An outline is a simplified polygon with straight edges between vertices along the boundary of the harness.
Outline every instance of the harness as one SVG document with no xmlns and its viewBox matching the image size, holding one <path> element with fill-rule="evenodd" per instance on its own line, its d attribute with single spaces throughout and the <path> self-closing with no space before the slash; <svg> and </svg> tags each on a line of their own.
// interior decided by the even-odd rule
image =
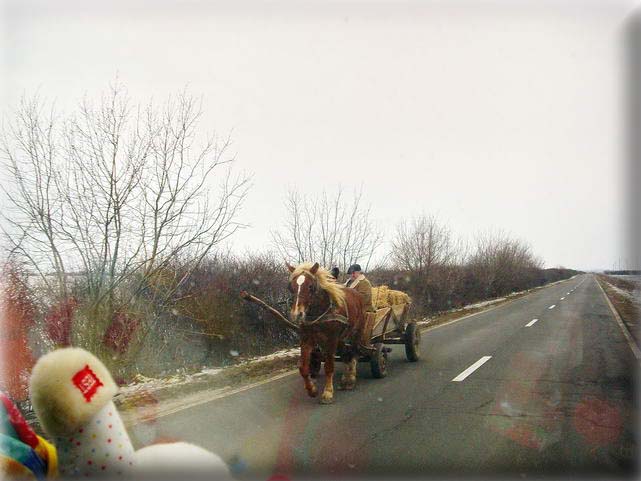
<svg viewBox="0 0 641 481">
<path fill-rule="evenodd" d="M 348 321 L 348 317 L 337 314 L 332 311 L 335 306 L 333 301 L 330 296 L 330 306 L 325 311 L 312 321 L 303 323 L 300 327 L 312 326 L 326 322 L 338 322 L 342 324 L 343 329 L 340 333 L 340 337 L 343 337 L 347 332 L 347 339 L 353 334 L 352 327 Z M 374 347 L 362 344 L 361 340 L 357 339 L 355 342 L 359 349 L 370 353 L 376 350 Z M 348 308 L 346 303 L 346 309 Z"/>
<path fill-rule="evenodd" d="M 302 323 L 300 327 L 308 327 L 318 325 L 329 322 L 337 322 L 341 324 L 343 329 L 340 333 L 341 338 L 346 332 L 350 331 L 352 327 L 349 322 L 349 307 L 346 301 L 345 306 L 347 316 L 341 315 L 335 312 L 337 307 L 329 294 L 329 305 L 327 309 L 312 321 Z M 301 274 L 296 281 L 298 285 L 298 290 L 296 298 L 296 305 L 297 307 L 301 288 L 306 279 Z"/>
<path fill-rule="evenodd" d="M 303 325 L 307 326 L 329 321 L 336 321 L 343 324 L 345 326 L 349 327 L 348 316 L 345 316 L 332 312 L 336 307 L 333 300 L 330 295 L 330 304 L 328 308 L 314 320 L 304 323 Z M 346 305 L 346 311 L 348 308 L 346 303 Z"/>
<path fill-rule="evenodd" d="M 328 308 L 326 310 L 313 320 L 302 324 L 301 327 L 309 327 L 328 322 L 337 322 L 341 324 L 343 329 L 338 336 L 343 337 L 347 333 L 347 338 L 353 334 L 353 328 L 348 321 L 349 313 L 347 301 L 345 305 L 347 316 L 340 315 L 335 312 L 336 306 L 330 295 L 329 297 L 330 303 Z M 358 347 L 363 351 L 372 352 L 375 350 L 373 347 L 362 344 L 359 338 L 356 342 Z"/>
</svg>

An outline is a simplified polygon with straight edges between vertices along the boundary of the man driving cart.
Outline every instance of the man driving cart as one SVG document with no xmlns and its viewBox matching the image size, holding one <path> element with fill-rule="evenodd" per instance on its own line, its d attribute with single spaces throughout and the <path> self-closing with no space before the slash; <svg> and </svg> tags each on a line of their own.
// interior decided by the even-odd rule
<svg viewBox="0 0 641 481">
<path fill-rule="evenodd" d="M 372 303 L 372 286 L 370 282 L 363 273 L 359 264 L 353 264 L 348 269 L 347 274 L 350 276 L 345 284 L 346 287 L 352 288 L 359 292 L 363 297 L 364 305 L 366 312 L 375 312 L 375 309 Z"/>
</svg>

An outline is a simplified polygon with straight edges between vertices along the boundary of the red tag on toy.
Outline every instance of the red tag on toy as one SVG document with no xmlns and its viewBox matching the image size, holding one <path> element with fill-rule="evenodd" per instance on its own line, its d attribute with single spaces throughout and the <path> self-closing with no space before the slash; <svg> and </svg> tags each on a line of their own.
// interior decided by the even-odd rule
<svg viewBox="0 0 641 481">
<path fill-rule="evenodd" d="M 99 387 L 104 385 L 87 364 L 86 366 L 75 374 L 72 379 L 73 384 L 79 389 L 85 398 L 86 402 L 90 402 Z"/>
</svg>

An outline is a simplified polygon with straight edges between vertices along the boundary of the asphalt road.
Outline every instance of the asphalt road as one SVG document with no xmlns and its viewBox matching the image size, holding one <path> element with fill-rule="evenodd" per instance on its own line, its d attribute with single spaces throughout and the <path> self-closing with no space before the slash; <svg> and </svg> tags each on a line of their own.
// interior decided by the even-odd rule
<svg viewBox="0 0 641 481">
<path fill-rule="evenodd" d="M 585 275 L 548 287 L 472 317 L 422 332 L 422 359 L 416 363 L 405 362 L 403 346 L 393 346 L 386 379 L 372 379 L 368 364 L 361 363 L 355 392 L 336 391 L 334 405 L 323 405 L 306 396 L 299 375 L 290 375 L 239 393 L 171 414 L 132 428 L 132 438 L 141 445 L 149 438 L 181 439 L 202 445 L 229 460 L 238 478 L 266 478 L 272 473 L 282 473 L 294 479 L 303 475 L 363 475 L 462 476 L 467 475 L 500 476 L 567 475 L 634 476 L 637 468 L 636 360 L 592 275 Z"/>
</svg>

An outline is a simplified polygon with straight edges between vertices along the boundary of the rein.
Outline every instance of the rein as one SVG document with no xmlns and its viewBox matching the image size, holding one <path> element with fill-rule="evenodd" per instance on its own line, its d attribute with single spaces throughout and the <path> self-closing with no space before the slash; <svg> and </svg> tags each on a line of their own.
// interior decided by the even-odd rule
<svg viewBox="0 0 641 481">
<path fill-rule="evenodd" d="M 306 325 L 312 325 L 323 322 L 330 321 L 337 321 L 349 327 L 349 322 L 347 321 L 347 317 L 334 313 L 330 313 L 331 308 L 328 308 L 325 312 L 312 321 L 303 323 Z"/>
</svg>

